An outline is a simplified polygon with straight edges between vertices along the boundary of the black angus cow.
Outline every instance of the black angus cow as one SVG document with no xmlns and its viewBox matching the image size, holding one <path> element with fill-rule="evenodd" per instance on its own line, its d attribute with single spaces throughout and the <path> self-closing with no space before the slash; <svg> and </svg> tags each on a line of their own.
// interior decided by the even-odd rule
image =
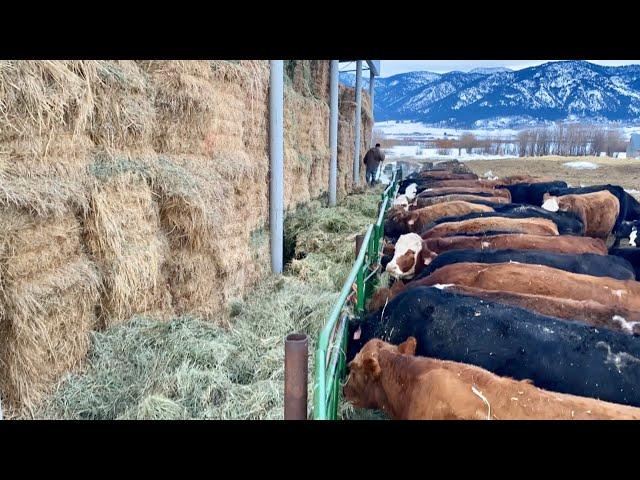
<svg viewBox="0 0 640 480">
<path fill-rule="evenodd" d="M 518 307 L 507 306 L 486 300 L 445 291 L 432 287 L 416 287 L 401 293 L 381 309 L 366 316 L 350 325 L 347 361 L 351 360 L 367 341 L 378 338 L 396 345 L 413 335 L 417 340 L 417 355 L 449 360 L 477 365 L 499 375 L 521 380 L 530 379 L 538 387 L 549 390 L 594 398 L 622 404 L 640 406 L 640 338 L 607 329 L 597 329 L 581 323 L 540 315 Z"/>
<path fill-rule="evenodd" d="M 575 213 L 569 212 L 550 212 L 542 208 L 529 205 L 515 204 L 495 204 L 494 212 L 477 212 L 471 213 L 461 216 L 455 216 L 443 217 L 425 226 L 421 233 L 423 233 L 439 224 L 449 222 L 454 222 L 483 217 L 524 218 L 542 218 L 550 220 L 557 224 L 559 235 L 565 235 L 584 236 L 584 225 L 580 218 Z M 479 202 L 469 202 L 478 204 Z"/>
<path fill-rule="evenodd" d="M 551 182 L 529 183 L 520 183 L 512 185 L 499 185 L 495 188 L 505 188 L 509 190 L 511 194 L 511 201 L 514 203 L 521 203 L 538 206 L 542 206 L 544 194 L 552 190 L 566 188 L 567 186 L 566 182 L 562 181 L 555 181 Z"/>
<path fill-rule="evenodd" d="M 481 263 L 500 263 L 513 262 L 543 265 L 574 273 L 603 277 L 608 277 L 623 280 L 635 280 L 635 272 L 632 265 L 625 259 L 611 255 L 607 256 L 587 253 L 583 254 L 565 254 L 552 252 L 529 250 L 503 249 L 505 250 L 453 250 L 441 253 L 434 259 L 416 276 L 415 280 L 426 277 L 436 270 L 447 265 L 464 262 Z"/>
<path fill-rule="evenodd" d="M 609 249 L 609 254 L 623 259 L 627 261 L 631 265 L 634 270 L 635 274 L 635 279 L 640 282 L 640 248 L 636 247 L 629 247 L 623 248 L 617 247 Z"/>
<path fill-rule="evenodd" d="M 625 236 L 625 232 L 636 222 L 640 221 L 640 203 L 632 196 L 626 192 L 619 186 L 608 184 L 603 185 L 597 185 L 585 187 L 575 187 L 555 188 L 547 192 L 554 196 L 560 196 L 574 194 L 583 194 L 596 192 L 606 190 L 618 198 L 620 206 L 620 210 L 617 221 L 614 225 L 613 232 L 619 240 L 622 237 L 628 237 L 629 231 Z M 622 222 L 631 222 L 624 226 Z"/>
</svg>

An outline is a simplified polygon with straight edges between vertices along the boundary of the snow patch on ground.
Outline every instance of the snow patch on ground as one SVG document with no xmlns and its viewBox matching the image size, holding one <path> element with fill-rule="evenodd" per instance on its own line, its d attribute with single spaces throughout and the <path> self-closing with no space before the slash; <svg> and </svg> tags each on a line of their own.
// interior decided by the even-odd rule
<svg viewBox="0 0 640 480">
<path fill-rule="evenodd" d="M 571 162 L 563 163 L 563 166 L 570 168 L 582 170 L 583 169 L 589 170 L 593 170 L 598 168 L 598 165 L 594 163 L 590 162 L 582 161 L 574 161 L 576 162 Z"/>
</svg>

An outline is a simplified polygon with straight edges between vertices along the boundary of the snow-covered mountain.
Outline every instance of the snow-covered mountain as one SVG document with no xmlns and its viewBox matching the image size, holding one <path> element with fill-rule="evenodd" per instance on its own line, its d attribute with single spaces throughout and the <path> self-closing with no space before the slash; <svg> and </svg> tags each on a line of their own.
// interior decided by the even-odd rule
<svg viewBox="0 0 640 480">
<path fill-rule="evenodd" d="M 469 73 L 493 74 L 496 73 L 513 71 L 508 68 L 504 67 L 481 67 L 470 70 Z"/>
<path fill-rule="evenodd" d="M 466 127 L 500 126 L 504 127 L 570 119 L 602 120 L 629 122 L 640 122 L 640 65 L 613 67 L 600 66 L 584 61 L 549 62 L 517 71 L 500 68 L 494 69 L 480 68 L 466 73 L 457 71 L 440 74 L 428 72 L 410 72 L 375 80 L 375 121 L 396 120 L 409 120 L 435 125 Z M 356 82 L 353 73 L 341 73 L 341 81 L 351 86 Z M 365 74 L 362 85 L 368 89 L 368 78 Z"/>
</svg>

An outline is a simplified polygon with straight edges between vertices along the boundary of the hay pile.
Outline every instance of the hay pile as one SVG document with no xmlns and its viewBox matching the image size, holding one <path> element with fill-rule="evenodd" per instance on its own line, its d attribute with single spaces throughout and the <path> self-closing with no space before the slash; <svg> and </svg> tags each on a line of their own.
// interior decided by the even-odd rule
<svg viewBox="0 0 640 480">
<path fill-rule="evenodd" d="M 324 208 L 318 200 L 300 209 L 286 218 L 286 239 L 293 243 L 295 260 L 281 278 L 268 276 L 243 300 L 233 302 L 229 314 L 233 326 L 230 330 L 195 318 L 181 317 L 162 324 L 139 316 L 133 321 L 94 334 L 92 351 L 85 372 L 68 375 L 38 414 L 40 418 L 99 419 L 127 418 L 132 419 L 281 419 L 283 414 L 284 336 L 293 331 L 303 331 L 310 335 L 309 350 L 313 352 L 319 329 L 326 320 L 354 258 L 354 237 L 374 219 L 379 192 L 350 196 L 336 209 Z M 313 380 L 313 355 L 310 355 L 309 379 Z M 310 382 L 308 398 L 312 399 L 312 386 Z"/>
<path fill-rule="evenodd" d="M 0 61 L 0 292 L 0 389 L 4 401 L 13 409 L 32 408 L 63 371 L 79 364 L 86 350 L 89 331 L 125 322 L 135 314 L 162 320 L 176 314 L 226 322 L 225 310 L 268 270 L 268 238 L 263 229 L 268 219 L 268 61 Z M 285 167 L 286 206 L 290 209 L 325 192 L 328 181 L 328 61 L 299 61 L 290 69 L 296 80 L 288 83 L 285 104 L 287 127 Z M 340 175 L 351 176 L 351 168 L 340 168 Z M 353 145 L 343 145 L 343 151 L 353 151 Z M 348 130 L 348 118 L 340 126 Z"/>
</svg>

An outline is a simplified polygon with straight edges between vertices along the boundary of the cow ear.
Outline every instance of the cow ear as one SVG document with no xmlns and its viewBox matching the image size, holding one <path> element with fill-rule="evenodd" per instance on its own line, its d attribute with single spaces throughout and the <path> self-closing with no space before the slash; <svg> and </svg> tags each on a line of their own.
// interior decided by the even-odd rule
<svg viewBox="0 0 640 480">
<path fill-rule="evenodd" d="M 365 369 L 371 373 L 374 378 L 379 378 L 381 371 L 381 369 L 377 359 L 372 356 L 367 356 L 363 361 L 363 365 Z"/>
<path fill-rule="evenodd" d="M 415 337 L 407 337 L 407 340 L 399 345 L 398 346 L 399 353 L 406 355 L 415 355 L 417 344 Z"/>
</svg>

